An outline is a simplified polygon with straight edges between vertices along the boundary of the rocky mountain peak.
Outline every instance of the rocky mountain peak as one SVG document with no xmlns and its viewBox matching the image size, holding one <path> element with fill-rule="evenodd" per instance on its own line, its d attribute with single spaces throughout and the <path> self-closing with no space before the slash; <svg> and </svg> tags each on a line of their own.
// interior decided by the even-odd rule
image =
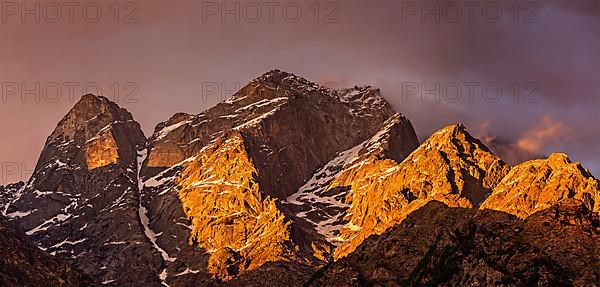
<svg viewBox="0 0 600 287">
<path fill-rule="evenodd" d="M 310 86 L 318 88 L 318 85 L 304 78 L 288 72 L 283 71 L 276 69 L 274 69 L 267 72 L 253 80 L 249 83 L 257 83 L 277 85 L 286 86 Z"/>
<path fill-rule="evenodd" d="M 559 168 L 562 166 L 569 165 L 571 162 L 567 154 L 563 153 L 553 153 L 548 156 L 547 161 L 548 165 L 553 168 Z"/>
<path fill-rule="evenodd" d="M 182 114 L 172 118 L 169 122 L 159 124 L 150 140 L 148 157 L 145 163 L 144 176 L 152 176 L 169 167 L 195 155 L 205 146 L 213 141 L 228 130 L 239 130 L 250 139 L 249 149 L 253 149 L 252 156 L 262 174 L 260 180 L 268 192 L 281 198 L 294 192 L 315 170 L 334 157 L 336 153 L 356 145 L 373 135 L 388 118 L 394 114 L 392 109 L 375 90 L 358 88 L 349 90 L 343 93 L 357 96 L 354 102 L 349 95 L 344 101 L 337 93 L 290 73 L 273 70 L 252 81 L 231 97 L 202 113 L 191 116 Z M 300 173 L 300 176 L 287 176 L 288 180 L 282 180 L 281 168 Z M 366 93 L 379 100 L 368 102 L 361 102 L 359 93 Z M 298 166 L 293 169 L 272 166 L 278 162 Z M 297 157 L 298 163 L 289 160 Z M 348 130 L 345 126 L 350 126 L 352 131 Z M 293 144 L 303 142 L 303 145 Z"/>
<path fill-rule="evenodd" d="M 380 89 L 369 86 L 355 86 L 351 88 L 331 87 L 322 86 L 297 75 L 279 70 L 272 70 L 253 80 L 250 85 L 255 84 L 273 89 L 273 88 L 282 91 L 286 91 L 286 96 L 299 97 L 321 96 L 325 95 L 334 98 L 348 106 L 352 113 L 366 116 L 374 110 L 387 110 L 391 109 L 389 105 L 382 96 Z M 236 95 L 234 95 L 229 101 L 236 99 Z M 266 97 L 266 94 L 261 95 Z"/>
<path fill-rule="evenodd" d="M 462 124 L 455 124 L 442 128 L 431 135 L 424 144 L 426 148 L 432 148 L 449 151 L 456 150 L 463 150 L 463 148 L 470 147 L 462 152 L 466 153 L 470 153 L 478 149 L 479 149 L 485 152 L 490 152 L 490 150 L 479 140 L 470 135 L 466 127 Z"/>
<path fill-rule="evenodd" d="M 251 81 L 252 82 L 271 82 L 275 83 L 279 82 L 283 79 L 289 77 L 293 77 L 299 79 L 297 80 L 307 81 L 300 77 L 294 75 L 294 74 L 277 69 L 273 69 L 266 72 L 260 76 Z"/>
<path fill-rule="evenodd" d="M 600 181 L 593 177 L 590 172 L 578 163 L 573 163 L 565 153 L 554 153 L 545 159 L 527 161 L 514 167 L 494 189 L 492 193 L 480 207 L 497 210 L 513 214 L 521 218 L 525 218 L 536 212 L 547 208 L 566 199 L 574 199 L 584 202 L 591 210 L 598 211 L 600 207 Z"/>
<path fill-rule="evenodd" d="M 137 149 L 146 145 L 146 139 L 140 127 L 128 111 L 103 97 L 85 94 L 57 125 L 44 147 L 35 170 L 26 185 L 20 189 L 6 207 L 4 213 L 11 219 L 19 222 L 33 242 L 43 250 L 72 264 L 101 281 L 117 282 L 122 275 L 116 270 L 110 270 L 102 266 L 117 266 L 122 270 L 138 268 L 136 263 L 124 262 L 123 257 L 135 253 L 143 257 L 134 260 L 152 261 L 154 255 L 138 219 L 138 206 Z M 140 281 L 152 271 L 135 271 Z M 149 283 L 156 279 L 145 278 Z"/>
<path fill-rule="evenodd" d="M 444 127 L 433 134 L 414 152 L 403 162 L 403 166 L 413 166 L 417 171 L 422 170 L 421 174 L 426 178 L 440 176 L 440 171 L 442 171 L 439 183 L 446 182 L 441 190 L 445 190 L 451 194 L 461 194 L 467 198 L 474 207 L 479 205 L 508 171 L 509 167 L 501 159 L 496 156 L 480 141 L 469 134 L 465 126 L 461 124 Z M 434 187 L 431 191 L 439 194 L 440 189 Z M 424 178 L 419 175 L 414 178 Z M 438 168 L 437 173 L 434 168 Z"/>
<path fill-rule="evenodd" d="M 135 147 L 145 145 L 146 140 L 139 124 L 135 121 L 130 113 L 105 97 L 85 94 L 62 119 L 47 140 L 44 149 L 36 167 L 37 172 L 49 164 L 56 161 L 66 164 L 72 162 L 90 169 L 101 167 L 116 163 L 129 164 L 135 161 Z"/>
<path fill-rule="evenodd" d="M 350 253 L 370 234 L 380 234 L 392 226 L 400 222 L 409 214 L 433 200 L 437 200 L 454 207 L 473 207 L 479 205 L 508 171 L 509 167 L 492 153 L 478 140 L 471 136 L 463 125 L 452 125 L 437 131 L 400 163 L 382 165 L 376 172 L 369 175 L 368 180 L 362 179 L 352 183 L 348 197 L 352 204 L 348 209 L 347 224 L 341 229 L 342 245 L 336 250 L 335 258 L 342 257 Z"/>
</svg>

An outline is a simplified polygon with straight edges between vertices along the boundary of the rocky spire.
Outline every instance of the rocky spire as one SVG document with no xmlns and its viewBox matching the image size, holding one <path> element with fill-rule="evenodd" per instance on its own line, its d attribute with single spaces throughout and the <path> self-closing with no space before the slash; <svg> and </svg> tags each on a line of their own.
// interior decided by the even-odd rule
<svg viewBox="0 0 600 287">
<path fill-rule="evenodd" d="M 35 170 L 37 172 L 44 168 L 47 164 L 59 161 L 66 164 L 72 163 L 85 168 L 92 169 L 118 163 L 124 166 L 131 166 L 135 161 L 137 147 L 144 146 L 146 140 L 139 124 L 135 121 L 130 113 L 104 97 L 88 94 L 83 96 L 63 118 L 48 138 Z"/>
</svg>

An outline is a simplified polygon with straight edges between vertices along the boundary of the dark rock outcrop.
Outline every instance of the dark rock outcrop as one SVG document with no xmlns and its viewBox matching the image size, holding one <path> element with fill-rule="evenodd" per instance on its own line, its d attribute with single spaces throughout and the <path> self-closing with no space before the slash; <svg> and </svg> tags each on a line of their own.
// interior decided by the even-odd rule
<svg viewBox="0 0 600 287">
<path fill-rule="evenodd" d="M 96 286 L 95 282 L 88 276 L 81 272 L 75 270 L 65 263 L 41 251 L 33 244 L 29 240 L 21 228 L 14 223 L 10 222 L 4 217 L 0 215 L 0 249 L 2 253 L 0 257 L 0 286 L 62 286 L 66 287 L 71 286 L 75 287 L 82 286 Z"/>
</svg>

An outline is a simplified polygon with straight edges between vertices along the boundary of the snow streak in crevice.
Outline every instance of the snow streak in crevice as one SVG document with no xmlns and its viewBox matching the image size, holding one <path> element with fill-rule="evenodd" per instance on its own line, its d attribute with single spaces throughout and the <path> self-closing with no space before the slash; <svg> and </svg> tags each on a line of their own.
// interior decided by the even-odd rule
<svg viewBox="0 0 600 287">
<path fill-rule="evenodd" d="M 139 219 L 144 228 L 144 232 L 145 236 L 149 239 L 155 249 L 160 253 L 162 257 L 165 262 L 174 262 L 178 258 L 170 257 L 168 253 L 157 244 L 157 237 L 163 233 L 155 233 L 150 227 L 150 222 L 148 216 L 148 210 L 143 206 L 143 202 L 142 193 L 144 187 L 144 183 L 141 177 L 141 167 L 147 156 L 148 150 L 144 149 L 138 153 L 137 164 L 137 173 L 139 196 L 139 202 L 138 211 Z M 159 280 L 160 278 L 162 286 L 170 286 L 166 283 L 167 275 L 166 266 L 159 275 Z"/>
</svg>

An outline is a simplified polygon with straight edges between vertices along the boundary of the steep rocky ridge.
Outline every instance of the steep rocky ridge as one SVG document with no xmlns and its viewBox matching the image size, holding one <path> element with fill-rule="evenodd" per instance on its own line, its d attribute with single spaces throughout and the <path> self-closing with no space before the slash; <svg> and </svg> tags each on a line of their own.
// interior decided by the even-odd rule
<svg viewBox="0 0 600 287">
<path fill-rule="evenodd" d="M 407 215 L 433 199 L 454 207 L 478 207 L 479 205 L 509 170 L 508 166 L 493 154 L 478 140 L 472 137 L 461 124 L 441 129 L 435 133 L 400 163 L 382 162 L 378 168 L 367 176 L 349 177 L 341 177 L 331 186 L 348 186 L 350 190 L 345 200 L 350 205 L 345 219 L 349 221 L 340 231 L 343 243 L 335 251 L 335 258 L 342 257 L 350 253 L 366 238 L 372 234 L 379 234 L 402 221 Z"/>
<path fill-rule="evenodd" d="M 538 211 L 544 210 L 565 199 L 572 198 L 583 201 L 591 210 L 600 211 L 600 182 L 592 176 L 590 172 L 579 164 L 571 162 L 566 154 L 555 153 L 544 159 L 527 161 L 514 167 L 494 189 L 492 193 L 480 207 L 497 210 L 513 214 L 521 218 L 525 218 Z"/>
<path fill-rule="evenodd" d="M 276 201 L 262 191 L 257 179 L 258 172 L 247 150 L 246 140 L 239 131 L 218 139 L 215 143 L 208 146 L 194 159 L 178 177 L 179 194 L 186 216 L 191 219 L 193 228 L 191 232 L 190 243 L 207 250 L 211 255 L 208 264 L 209 272 L 225 278 L 237 274 L 243 270 L 254 270 L 268 262 L 283 261 L 293 261 L 309 265 L 318 259 L 313 253 L 323 252 L 329 248 L 321 242 L 305 240 L 298 242 L 293 239 L 292 223 L 285 218 Z"/>
<path fill-rule="evenodd" d="M 395 166 L 400 162 L 418 146 L 418 140 L 410 121 L 401 115 L 397 114 L 386 121 L 381 129 L 369 139 L 350 149 L 341 152 L 333 159 L 317 171 L 310 180 L 303 185 L 297 192 L 289 196 L 286 200 L 287 206 L 294 211 L 295 216 L 306 219 L 315 226 L 316 230 L 328 240 L 334 244 L 341 244 L 339 231 L 348 222 L 344 219 L 347 210 L 350 206 L 348 196 L 352 183 L 362 182 L 391 166 Z"/>
</svg>

